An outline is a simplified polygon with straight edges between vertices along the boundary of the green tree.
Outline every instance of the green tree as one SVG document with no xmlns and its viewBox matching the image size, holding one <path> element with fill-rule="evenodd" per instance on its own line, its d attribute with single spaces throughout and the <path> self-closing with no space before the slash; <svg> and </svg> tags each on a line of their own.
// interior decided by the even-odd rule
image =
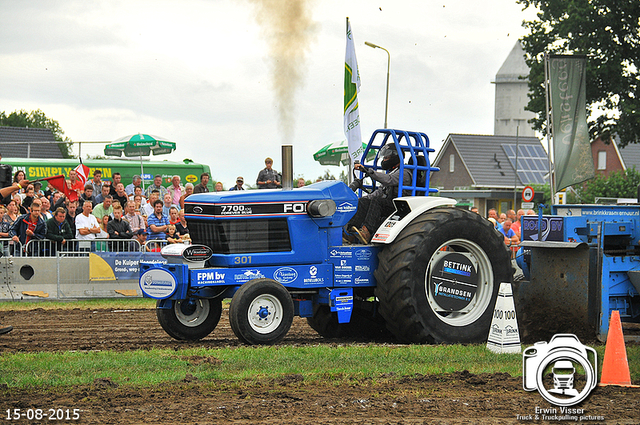
<svg viewBox="0 0 640 425">
<path fill-rule="evenodd" d="M 348 184 L 348 175 L 346 171 L 345 170 L 341 170 L 340 177 L 339 175 L 339 180 L 346 184 Z"/>
<path fill-rule="evenodd" d="M 318 179 L 327 180 L 336 180 L 335 176 L 331 174 L 329 169 L 326 169 L 324 173 L 324 175 L 318 177 Z"/>
<path fill-rule="evenodd" d="M 64 136 L 64 132 L 57 121 L 47 117 L 42 110 L 39 109 L 34 111 L 28 112 L 24 110 L 15 111 L 7 115 L 4 111 L 0 111 L 0 126 L 17 127 L 42 128 L 47 128 L 53 133 L 55 140 L 60 142 L 58 146 L 64 158 L 73 158 L 70 150 L 73 143 L 68 137 Z"/>
<path fill-rule="evenodd" d="M 594 138 L 599 136 L 608 141 L 612 135 L 618 135 L 622 146 L 640 141 L 640 0 L 516 0 L 525 8 L 534 7 L 538 9 L 537 20 L 523 22 L 523 26 L 530 31 L 521 41 L 527 56 L 527 62 L 531 69 L 529 77 L 529 91 L 530 101 L 526 109 L 538 114 L 533 121 L 535 129 L 545 131 L 544 51 L 554 54 L 583 54 L 587 56 L 586 84 L 586 101 L 588 110 L 590 134 Z"/>
<path fill-rule="evenodd" d="M 582 203 L 595 203 L 595 198 L 599 197 L 612 198 L 637 198 L 638 186 L 640 183 L 640 172 L 636 171 L 635 166 L 624 171 L 619 171 L 611 173 L 606 177 L 600 174 L 595 177 L 576 189 L 576 201 Z"/>
<path fill-rule="evenodd" d="M 86 157 L 86 159 L 93 160 L 107 160 L 111 158 L 108 158 L 104 155 L 100 154 L 92 155 L 87 154 Z"/>
</svg>

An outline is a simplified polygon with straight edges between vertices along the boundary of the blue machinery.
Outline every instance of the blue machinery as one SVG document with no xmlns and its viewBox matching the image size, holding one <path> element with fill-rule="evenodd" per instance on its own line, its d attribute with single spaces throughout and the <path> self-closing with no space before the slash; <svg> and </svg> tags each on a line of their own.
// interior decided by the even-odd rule
<svg viewBox="0 0 640 425">
<path fill-rule="evenodd" d="M 317 319 L 318 331 L 330 336 L 339 324 L 351 324 L 353 311 L 362 314 L 368 320 L 377 316 L 377 304 L 373 301 L 380 245 L 343 245 L 343 228 L 355 213 L 358 205 L 358 196 L 342 182 L 326 181 L 293 190 L 230 192 L 191 195 L 184 205 L 192 239 L 197 244 L 190 248 L 168 246 L 161 251 L 169 265 L 141 263 L 140 288 L 145 296 L 156 298 L 158 319 L 167 333 L 178 339 L 200 339 L 213 330 L 219 320 L 222 298 L 232 298 L 229 313 L 231 327 L 240 339 L 248 343 L 275 343 L 283 337 L 293 315 Z M 451 205 L 456 201 L 427 197 L 438 190 L 429 188 L 429 173 L 438 170 L 429 164 L 429 138 L 423 133 L 384 129 L 375 131 L 362 157 L 375 157 L 365 165 L 374 169 L 380 169 L 379 149 L 386 144 L 395 145 L 398 155 L 404 158 L 399 167 L 400 176 L 406 170 L 411 170 L 412 180 L 407 186 L 400 182 L 398 192 L 416 196 L 411 203 L 405 199 L 403 212 L 386 225 L 387 232 L 383 236 L 393 240 L 392 230 L 401 230 L 411 218 L 402 221 L 412 210 L 416 214 L 438 206 Z M 482 308 L 488 312 L 492 294 L 483 288 L 479 292 L 484 295 Z M 361 186 L 361 190 L 376 190 L 376 181 Z"/>
<path fill-rule="evenodd" d="M 611 312 L 619 310 L 626 336 L 630 336 L 639 328 L 640 317 L 640 205 L 553 205 L 551 216 L 524 216 L 522 224 L 524 254 L 517 259 L 529 280 L 517 284 L 517 295 L 516 302 L 519 318 L 525 330 L 540 337 L 547 336 L 561 329 L 579 334 L 586 338 L 593 338 L 593 330 L 599 340 L 606 340 Z"/>
<path fill-rule="evenodd" d="M 474 214 L 452 208 L 456 200 L 429 196 L 429 173 L 438 170 L 429 164 L 430 144 L 425 134 L 388 130 L 375 131 L 362 158 L 376 151 L 371 168 L 379 168 L 377 149 L 392 141 L 405 160 L 399 168 L 412 170 L 413 182 L 408 186 L 400 185 L 398 195 L 408 191 L 414 196 L 394 200 L 396 210 L 377 231 L 373 240 L 380 245 L 343 245 L 342 229 L 356 211 L 359 197 L 343 183 L 327 181 L 294 190 L 231 192 L 192 195 L 184 204 L 191 234 L 197 245 L 169 247 L 161 252 L 169 264 L 140 263 L 140 288 L 145 296 L 158 299 L 158 320 L 167 333 L 178 339 L 200 340 L 214 330 L 221 315 L 223 298 L 233 298 L 228 312 L 231 326 L 238 338 L 250 344 L 275 343 L 283 338 L 294 315 L 310 318 L 321 335 L 337 335 L 341 325 L 352 324 L 354 317 L 373 319 L 379 310 L 399 338 L 412 342 L 477 342 L 487 335 L 499 283 L 510 280 L 509 255 L 501 239 L 487 221 Z M 514 294 L 522 339 L 530 341 L 547 340 L 556 333 L 572 333 L 584 340 L 606 338 L 611 310 L 619 310 L 624 325 L 640 328 L 640 206 L 560 205 L 552 207 L 552 216 L 522 217 L 523 251 L 518 260 L 528 279 L 514 283 Z M 439 267 L 447 273 L 449 261 L 476 270 L 468 282 L 462 282 L 458 274 L 447 277 L 452 286 L 448 291 L 439 291 Z M 358 333 L 380 323 L 369 321 L 348 328 Z M 468 297 L 453 286 L 460 284 L 475 288 Z M 376 189 L 374 183 L 362 188 Z"/>
</svg>

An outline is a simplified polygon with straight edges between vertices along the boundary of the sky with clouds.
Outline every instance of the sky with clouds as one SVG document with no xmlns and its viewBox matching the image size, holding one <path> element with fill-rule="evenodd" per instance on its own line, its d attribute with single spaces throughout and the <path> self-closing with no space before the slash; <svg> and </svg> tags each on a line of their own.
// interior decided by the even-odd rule
<svg viewBox="0 0 640 425">
<path fill-rule="evenodd" d="M 172 1 L 0 0 L 0 111 L 40 109 L 59 122 L 66 136 L 77 142 L 108 142 L 138 132 L 159 135 L 178 143 L 175 153 L 151 159 L 180 161 L 185 158 L 210 165 L 213 178 L 230 188 L 239 174 L 253 184 L 267 156 L 275 158 L 274 168 L 281 170 L 280 145 L 293 144 L 294 175 L 314 179 L 328 170 L 337 177 L 342 168 L 322 166 L 313 160 L 313 153 L 328 143 L 343 140 L 343 92 L 346 16 L 351 21 L 362 84 L 359 99 L 363 141 L 384 124 L 387 53 L 364 45 L 365 40 L 386 48 L 391 54 L 388 124 L 393 128 L 426 132 L 436 150 L 449 133 L 493 134 L 494 94 L 492 80 L 519 37 L 526 34 L 520 23 L 536 15 L 512 0 L 410 0 L 194 0 Z M 82 144 L 82 155 L 103 153 L 104 144 Z"/>
</svg>

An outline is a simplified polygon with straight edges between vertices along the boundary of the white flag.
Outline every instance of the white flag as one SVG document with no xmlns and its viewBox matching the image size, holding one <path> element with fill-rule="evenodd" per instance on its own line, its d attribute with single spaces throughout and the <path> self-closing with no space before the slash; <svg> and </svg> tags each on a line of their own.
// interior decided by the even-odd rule
<svg viewBox="0 0 640 425">
<path fill-rule="evenodd" d="M 357 96 L 360 86 L 360 80 L 355 50 L 355 46 L 350 24 L 347 17 L 346 26 L 346 49 L 345 68 L 344 91 L 344 130 L 348 143 L 348 149 L 352 165 L 355 160 L 359 160 L 364 151 L 362 145 L 358 100 Z"/>
</svg>

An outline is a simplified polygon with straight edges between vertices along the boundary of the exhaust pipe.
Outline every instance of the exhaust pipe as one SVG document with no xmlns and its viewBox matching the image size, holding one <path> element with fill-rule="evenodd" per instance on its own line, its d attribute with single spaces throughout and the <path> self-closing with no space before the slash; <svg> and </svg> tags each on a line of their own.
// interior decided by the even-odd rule
<svg viewBox="0 0 640 425">
<path fill-rule="evenodd" d="M 282 190 L 292 190 L 293 186 L 293 154 L 292 156 L 293 146 L 291 145 L 282 145 L 282 162 L 283 166 L 282 175 Z"/>
</svg>

